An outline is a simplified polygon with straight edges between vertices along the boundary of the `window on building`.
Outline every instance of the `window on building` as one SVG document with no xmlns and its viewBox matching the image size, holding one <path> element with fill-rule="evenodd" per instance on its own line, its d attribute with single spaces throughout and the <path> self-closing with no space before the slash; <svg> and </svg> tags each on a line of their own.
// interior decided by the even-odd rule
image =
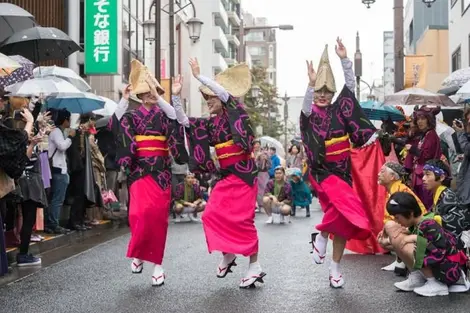
<svg viewBox="0 0 470 313">
<path fill-rule="evenodd" d="M 131 58 L 130 51 L 127 49 L 129 48 L 126 48 L 122 49 L 122 60 L 123 64 L 122 75 L 122 80 L 127 83 L 130 72 L 130 64 Z"/>
<path fill-rule="evenodd" d="M 461 1 L 462 3 L 462 14 L 464 14 L 467 10 L 470 5 L 470 0 L 463 0 Z"/>
<path fill-rule="evenodd" d="M 122 27 L 123 37 L 123 45 L 129 47 L 130 45 L 130 17 L 129 12 L 125 9 L 123 9 Z"/>
<path fill-rule="evenodd" d="M 245 40 L 246 41 L 264 41 L 264 33 L 261 31 L 251 31 L 246 35 Z"/>
<path fill-rule="evenodd" d="M 249 47 L 248 50 L 250 54 L 250 55 L 255 56 L 259 56 L 266 55 L 266 49 L 265 47 L 253 46 L 251 47 Z"/>
<path fill-rule="evenodd" d="M 459 47 L 452 55 L 452 72 L 453 72 L 461 68 L 461 48 Z"/>
</svg>

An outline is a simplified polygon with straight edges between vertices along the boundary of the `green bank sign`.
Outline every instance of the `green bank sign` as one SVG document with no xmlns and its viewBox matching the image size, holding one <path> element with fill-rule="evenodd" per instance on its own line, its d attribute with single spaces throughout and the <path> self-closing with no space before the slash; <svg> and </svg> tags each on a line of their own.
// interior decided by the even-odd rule
<svg viewBox="0 0 470 313">
<path fill-rule="evenodd" d="M 118 74 L 118 68 L 118 0 L 85 0 L 84 24 L 85 28 L 85 74 L 92 75 Z"/>
</svg>

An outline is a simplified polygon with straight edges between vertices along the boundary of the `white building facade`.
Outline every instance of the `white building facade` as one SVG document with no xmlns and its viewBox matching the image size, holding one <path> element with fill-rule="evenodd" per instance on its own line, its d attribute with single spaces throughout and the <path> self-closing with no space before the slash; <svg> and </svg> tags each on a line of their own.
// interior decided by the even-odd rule
<svg viewBox="0 0 470 313">
<path fill-rule="evenodd" d="M 449 54 L 450 58 L 449 62 L 451 73 L 462 68 L 470 67 L 470 52 L 469 54 L 470 46 L 470 0 L 451 0 L 449 3 Z"/>
</svg>

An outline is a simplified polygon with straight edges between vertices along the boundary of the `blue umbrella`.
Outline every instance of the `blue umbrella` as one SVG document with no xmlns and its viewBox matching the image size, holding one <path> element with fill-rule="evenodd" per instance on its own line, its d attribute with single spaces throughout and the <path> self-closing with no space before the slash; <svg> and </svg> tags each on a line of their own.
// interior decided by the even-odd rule
<svg viewBox="0 0 470 313">
<path fill-rule="evenodd" d="M 74 94 L 60 94 L 54 97 L 50 97 L 46 99 L 47 107 L 49 109 L 66 109 L 72 113 L 84 114 L 89 113 L 95 110 L 103 109 L 105 104 L 105 100 L 98 96 L 94 94 L 90 93 L 78 93 Z"/>
<path fill-rule="evenodd" d="M 402 121 L 406 119 L 401 112 L 396 108 L 392 106 L 386 105 L 380 102 L 374 101 L 367 101 L 359 103 L 361 106 L 367 117 L 371 120 L 386 120 L 390 117 L 394 121 Z"/>
</svg>

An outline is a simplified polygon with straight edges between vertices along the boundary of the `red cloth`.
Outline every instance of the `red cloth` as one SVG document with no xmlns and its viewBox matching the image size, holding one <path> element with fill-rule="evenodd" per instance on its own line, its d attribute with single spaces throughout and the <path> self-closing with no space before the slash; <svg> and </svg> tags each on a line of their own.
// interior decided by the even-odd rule
<svg viewBox="0 0 470 313">
<path fill-rule="evenodd" d="M 377 183 L 378 174 L 385 161 L 385 157 L 378 139 L 372 144 L 366 147 L 352 150 L 351 159 L 352 166 L 351 167 L 353 182 L 353 186 L 354 190 L 361 200 L 364 209 L 371 226 L 372 236 L 367 239 L 362 241 L 356 240 L 349 240 L 345 248 L 354 252 L 362 254 L 369 254 L 386 253 L 379 245 L 376 238 L 378 234 L 383 228 L 383 223 L 385 211 L 385 206 L 386 192 L 385 188 Z"/>
<path fill-rule="evenodd" d="M 164 190 L 157 184 L 150 174 L 133 182 L 130 188 L 130 197 L 129 220 L 131 232 L 131 236 L 126 257 L 135 258 L 161 265 L 163 259 L 166 241 L 171 197 L 171 188 Z"/>
<path fill-rule="evenodd" d="M 352 239 L 365 240 L 371 235 L 369 221 L 360 199 L 356 194 L 351 186 L 347 184 L 344 180 L 335 175 L 330 175 L 319 184 L 311 175 L 310 178 L 311 185 L 315 188 L 324 214 L 321 224 L 315 226 L 319 231 L 323 231 L 340 236 L 348 240 Z"/>
<path fill-rule="evenodd" d="M 204 231 L 209 252 L 218 251 L 226 253 L 241 254 L 239 255 L 250 256 L 258 252 L 258 234 L 254 223 L 255 213 L 255 206 L 257 194 L 257 183 L 255 182 L 254 186 L 250 186 L 237 176 L 231 174 L 217 183 L 211 193 L 202 217 Z"/>
</svg>

